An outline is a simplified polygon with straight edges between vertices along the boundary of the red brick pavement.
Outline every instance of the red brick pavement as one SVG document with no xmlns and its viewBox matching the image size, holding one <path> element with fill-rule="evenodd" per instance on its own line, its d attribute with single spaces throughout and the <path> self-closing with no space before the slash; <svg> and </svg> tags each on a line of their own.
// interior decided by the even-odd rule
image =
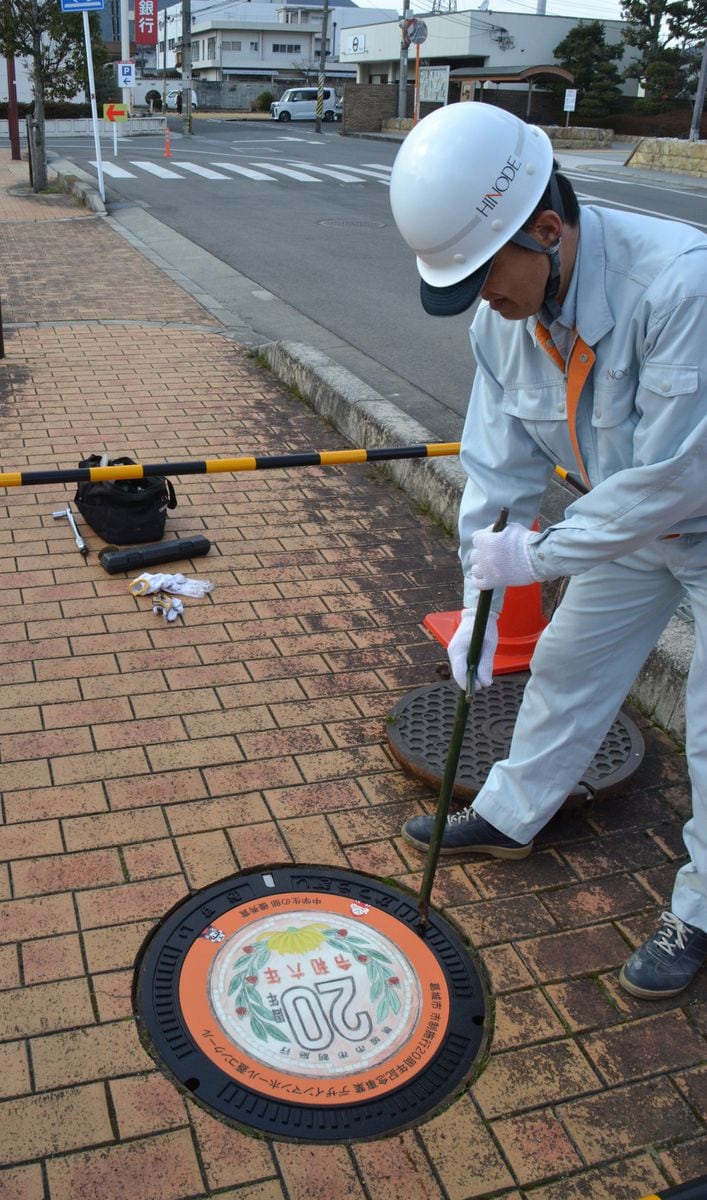
<svg viewBox="0 0 707 1200">
<path fill-rule="evenodd" d="M 385 719 L 400 694 L 437 678 L 422 616 L 457 603 L 458 579 L 454 545 L 373 470 L 360 467 L 177 479 L 179 506 L 168 522 L 171 534 L 206 533 L 215 544 L 209 557 L 182 566 L 216 585 L 206 600 L 187 602 L 186 621 L 169 627 L 98 565 L 94 534 L 87 563 L 50 512 L 72 494 L 69 487 L 7 490 L 0 500 L 0 787 L 0 1196 L 3 1200 L 224 1197 L 242 1200 L 467 1200 L 484 1196 L 514 1200 L 630 1200 L 701 1173 L 707 1162 L 705 1059 L 707 973 L 676 1003 L 644 1004 L 619 991 L 616 967 L 653 924 L 669 893 L 688 796 L 683 758 L 661 733 L 647 729 L 647 759 L 620 799 L 556 818 L 527 863 L 447 863 L 439 871 L 435 900 L 471 936 L 490 979 L 494 1028 L 489 1061 L 475 1084 L 447 1110 L 419 1128 L 375 1143 L 322 1147 L 258 1141 L 220 1124 L 174 1090 L 141 1048 L 132 1018 L 130 988 L 134 955 L 159 916 L 188 892 L 238 869 L 269 861 L 319 861 L 368 870 L 419 886 L 422 861 L 398 836 L 401 819 L 435 799 L 394 765 L 387 748 Z M 72 466 L 86 453 L 105 450 L 151 459 L 338 447 L 338 437 L 221 333 L 210 316 L 109 229 L 65 197 L 33 197 L 6 153 L 0 156 L 0 206 L 6 357 L 0 364 L 2 461 L 6 468 Z"/>
</svg>

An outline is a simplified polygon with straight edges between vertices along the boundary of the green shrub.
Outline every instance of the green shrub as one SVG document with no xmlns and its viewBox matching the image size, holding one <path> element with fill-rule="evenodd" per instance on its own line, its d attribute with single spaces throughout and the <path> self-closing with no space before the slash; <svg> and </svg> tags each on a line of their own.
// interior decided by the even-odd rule
<svg viewBox="0 0 707 1200">
<path fill-rule="evenodd" d="M 263 91 L 256 99 L 255 103 L 256 107 L 255 111 L 265 112 L 269 112 L 275 95 L 270 91 Z"/>
</svg>

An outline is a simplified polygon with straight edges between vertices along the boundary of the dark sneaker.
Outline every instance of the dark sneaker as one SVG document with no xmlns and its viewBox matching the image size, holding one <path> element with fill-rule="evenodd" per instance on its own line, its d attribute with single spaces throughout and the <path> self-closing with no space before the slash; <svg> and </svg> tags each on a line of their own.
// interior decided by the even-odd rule
<svg viewBox="0 0 707 1200">
<path fill-rule="evenodd" d="M 689 985 L 707 957 L 707 933 L 686 923 L 670 912 L 663 912 L 658 930 L 632 954 L 620 972 L 619 980 L 624 989 L 631 994 L 640 998 L 655 999 L 672 997 Z"/>
<path fill-rule="evenodd" d="M 523 844 L 515 841 L 496 829 L 482 817 L 474 812 L 473 807 L 469 806 L 459 812 L 448 817 L 443 834 L 440 851 L 441 856 L 469 852 L 486 854 L 496 858 L 509 859 L 521 859 L 529 856 L 534 843 Z M 434 816 L 413 817 L 403 825 L 402 834 L 406 841 L 422 851 L 428 851 L 434 825 Z"/>
</svg>

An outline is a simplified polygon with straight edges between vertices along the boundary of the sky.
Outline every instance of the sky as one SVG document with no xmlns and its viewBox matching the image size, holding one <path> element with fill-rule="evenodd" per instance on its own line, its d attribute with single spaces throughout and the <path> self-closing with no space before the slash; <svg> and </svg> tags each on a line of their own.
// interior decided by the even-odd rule
<svg viewBox="0 0 707 1200">
<path fill-rule="evenodd" d="M 546 0 L 546 15 L 571 16 L 588 19 L 621 19 L 621 8 L 619 0 Z M 504 13 L 534 13 L 538 10 L 536 0 L 490 0 L 488 10 L 483 10 L 495 16 Z M 411 7 L 415 13 L 422 14 L 432 12 L 432 0 L 411 0 Z M 359 7 L 395 7 L 395 0 L 391 3 L 387 3 L 383 0 L 355 0 Z M 479 9 L 479 0 L 457 0 L 457 11 Z M 398 7 L 402 8 L 402 4 L 398 2 Z"/>
</svg>

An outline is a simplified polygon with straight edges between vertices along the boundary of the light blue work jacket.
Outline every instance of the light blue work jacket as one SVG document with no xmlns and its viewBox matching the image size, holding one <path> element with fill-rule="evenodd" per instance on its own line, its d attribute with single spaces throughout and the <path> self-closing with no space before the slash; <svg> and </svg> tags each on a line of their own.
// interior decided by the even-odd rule
<svg viewBox="0 0 707 1200">
<path fill-rule="evenodd" d="M 530 552 L 540 579 L 583 573 L 596 564 L 619 558 L 670 532 L 707 532 L 707 236 L 685 224 L 594 206 L 582 206 L 576 263 L 576 339 L 564 370 L 541 346 L 539 320 L 507 321 L 482 301 L 469 332 L 477 369 L 462 439 L 461 460 L 468 477 L 459 515 L 460 555 L 465 576 L 465 605 L 474 604 L 477 593 L 467 578 L 471 534 L 494 523 L 502 506 L 510 507 L 510 520 L 531 526 L 537 517 L 544 490 L 557 464 L 574 475 L 581 474 L 567 416 L 568 378 L 583 356 L 586 370 L 574 421 L 576 446 L 592 490 L 569 506 L 564 519 L 536 536 Z M 587 353 L 594 362 L 587 375 Z"/>
</svg>

